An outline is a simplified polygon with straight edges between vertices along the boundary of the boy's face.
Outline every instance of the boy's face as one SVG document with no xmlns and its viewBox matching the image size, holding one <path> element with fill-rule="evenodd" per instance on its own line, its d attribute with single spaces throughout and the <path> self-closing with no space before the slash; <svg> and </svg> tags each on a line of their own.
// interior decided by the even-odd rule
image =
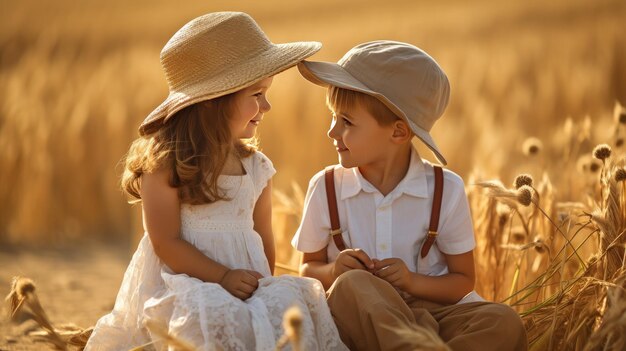
<svg viewBox="0 0 626 351">
<path fill-rule="evenodd" d="M 391 140 L 393 133 L 393 125 L 385 126 L 381 126 L 373 116 L 364 108 L 358 104 L 347 111 L 342 111 L 338 110 L 333 113 L 333 118 L 330 129 L 327 134 L 333 141 L 339 156 L 339 161 L 342 166 L 346 168 L 357 167 L 366 167 L 382 161 L 383 163 L 387 158 L 389 147 L 392 145 Z"/>
</svg>

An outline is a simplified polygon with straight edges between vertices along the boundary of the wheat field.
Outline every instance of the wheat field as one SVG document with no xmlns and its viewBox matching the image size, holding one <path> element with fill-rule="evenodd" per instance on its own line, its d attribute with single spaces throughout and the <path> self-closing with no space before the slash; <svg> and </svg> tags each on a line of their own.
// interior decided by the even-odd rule
<svg viewBox="0 0 626 351">
<path fill-rule="evenodd" d="M 248 11 L 275 43 L 304 40 L 320 40 L 325 47 L 311 59 L 333 61 L 359 42 L 380 39 L 407 41 L 424 49 L 437 59 L 449 76 L 452 87 L 451 102 L 443 119 L 434 126 L 433 134 L 453 170 L 465 179 L 476 231 L 478 280 L 476 289 L 486 298 L 510 304 L 522 314 L 533 349 L 568 350 L 624 349 L 626 345 L 624 251 L 626 223 L 625 162 L 626 111 L 620 104 L 626 103 L 626 3 L 622 1 L 459 1 L 432 2 L 403 0 L 395 1 L 224 1 L 173 3 L 165 1 L 52 2 L 0 0 L 0 244 L 5 246 L 76 242 L 94 239 L 134 241 L 141 232 L 139 208 L 129 206 L 119 188 L 120 160 L 137 133 L 138 124 L 168 94 L 158 58 L 161 47 L 180 26 L 202 13 L 221 10 Z M 259 131 L 261 148 L 276 165 L 274 223 L 280 272 L 289 273 L 299 259 L 288 243 L 297 225 L 308 178 L 337 158 L 326 133 L 331 118 L 324 105 L 324 90 L 308 83 L 293 69 L 277 76 L 269 95 L 272 107 Z M 433 160 L 431 154 L 417 144 L 422 157 Z"/>
</svg>

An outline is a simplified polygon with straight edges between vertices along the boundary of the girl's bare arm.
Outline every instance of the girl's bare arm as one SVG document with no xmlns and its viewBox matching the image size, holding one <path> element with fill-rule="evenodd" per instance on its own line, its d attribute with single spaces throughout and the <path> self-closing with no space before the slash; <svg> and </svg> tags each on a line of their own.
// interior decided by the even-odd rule
<svg viewBox="0 0 626 351">
<path fill-rule="evenodd" d="M 263 242 L 265 254 L 267 258 L 272 275 L 274 273 L 275 259 L 275 249 L 274 238 L 272 228 L 272 206 L 271 197 L 272 187 L 271 180 L 269 180 L 267 186 L 265 187 L 255 205 L 253 215 L 254 225 L 254 229 L 261 237 Z"/>
<path fill-rule="evenodd" d="M 176 273 L 184 273 L 203 281 L 217 283 L 221 282 L 229 269 L 206 256 L 195 247 L 181 238 L 180 202 L 177 189 L 169 185 L 170 172 L 166 170 L 160 170 L 153 173 L 142 175 L 141 192 L 143 211 L 143 225 L 149 235 L 156 254 L 166 265 Z"/>
</svg>

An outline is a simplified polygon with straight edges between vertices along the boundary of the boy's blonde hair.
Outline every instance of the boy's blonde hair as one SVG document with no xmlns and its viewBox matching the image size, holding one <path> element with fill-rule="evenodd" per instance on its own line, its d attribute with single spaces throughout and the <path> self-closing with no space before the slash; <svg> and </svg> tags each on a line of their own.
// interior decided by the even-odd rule
<svg viewBox="0 0 626 351">
<path fill-rule="evenodd" d="M 173 187 L 177 188 L 181 202 L 193 204 L 211 203 L 226 198 L 223 192 L 219 187 L 217 182 L 230 153 L 234 152 L 240 159 L 249 156 L 256 150 L 256 138 L 251 139 L 246 142 L 238 141 L 234 144 L 229 125 L 229 118 L 232 108 L 233 93 L 222 97 L 197 103 L 187 107 L 178 112 L 157 130 L 151 134 L 140 137 L 134 141 L 124 159 L 125 167 L 121 182 L 122 189 L 133 198 L 130 202 L 140 202 L 141 175 L 165 168 L 171 171 L 169 184 Z"/>
<path fill-rule="evenodd" d="M 359 92 L 334 86 L 330 86 L 327 92 L 326 103 L 329 109 L 334 112 L 341 111 L 346 111 L 354 108 L 355 106 L 360 105 L 375 118 L 379 125 L 383 126 L 387 126 L 398 120 L 402 120 L 385 105 L 377 99 L 369 95 Z"/>
</svg>

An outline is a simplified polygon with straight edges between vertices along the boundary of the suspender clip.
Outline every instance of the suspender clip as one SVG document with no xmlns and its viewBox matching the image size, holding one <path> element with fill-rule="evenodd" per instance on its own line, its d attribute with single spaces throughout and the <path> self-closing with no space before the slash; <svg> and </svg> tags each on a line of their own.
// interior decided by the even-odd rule
<svg viewBox="0 0 626 351">
<path fill-rule="evenodd" d="M 341 228 L 333 230 L 330 231 L 330 236 L 341 235 L 343 232 Z"/>
</svg>

